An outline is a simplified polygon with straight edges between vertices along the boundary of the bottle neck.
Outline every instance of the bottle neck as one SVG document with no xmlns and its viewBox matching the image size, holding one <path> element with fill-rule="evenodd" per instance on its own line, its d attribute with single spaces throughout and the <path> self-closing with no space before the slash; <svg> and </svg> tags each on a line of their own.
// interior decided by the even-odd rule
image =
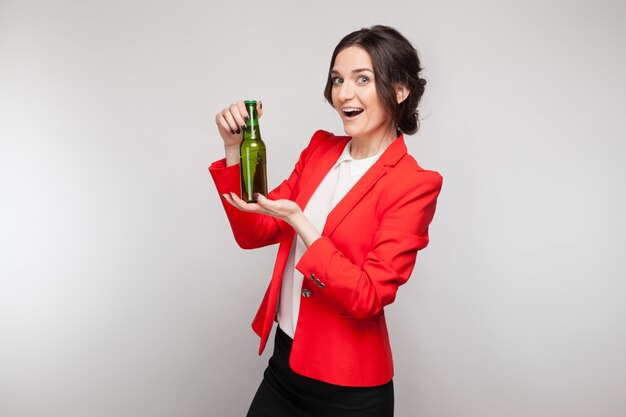
<svg viewBox="0 0 626 417">
<path fill-rule="evenodd" d="M 261 135 L 256 107 L 256 101 L 246 102 L 246 107 L 248 112 L 249 118 L 247 125 L 243 132 L 243 139 L 261 139 Z"/>
</svg>

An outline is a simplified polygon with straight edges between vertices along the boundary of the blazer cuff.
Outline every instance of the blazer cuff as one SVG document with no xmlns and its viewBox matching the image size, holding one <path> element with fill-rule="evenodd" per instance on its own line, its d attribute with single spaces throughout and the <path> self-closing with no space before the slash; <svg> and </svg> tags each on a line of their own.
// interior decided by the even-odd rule
<svg viewBox="0 0 626 417">
<path fill-rule="evenodd" d="M 315 284 L 321 288 L 325 288 L 327 279 L 326 272 L 323 266 L 328 264 L 333 255 L 337 255 L 337 249 L 332 241 L 327 236 L 322 236 L 312 243 L 303 254 L 295 267 L 300 272 L 304 275 L 305 279 Z"/>
<path fill-rule="evenodd" d="M 214 162 L 210 165 L 208 169 L 219 193 L 222 194 L 231 192 L 240 192 L 240 175 L 239 164 L 233 165 L 227 168 L 225 158 Z"/>
</svg>

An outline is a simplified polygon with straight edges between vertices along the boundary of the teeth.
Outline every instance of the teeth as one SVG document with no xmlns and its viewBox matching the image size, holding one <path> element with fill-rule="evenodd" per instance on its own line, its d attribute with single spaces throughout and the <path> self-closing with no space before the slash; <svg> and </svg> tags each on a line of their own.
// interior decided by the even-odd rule
<svg viewBox="0 0 626 417">
<path fill-rule="evenodd" d="M 348 107 L 343 109 L 344 112 L 355 112 L 360 111 L 363 109 L 351 107 Z"/>
</svg>

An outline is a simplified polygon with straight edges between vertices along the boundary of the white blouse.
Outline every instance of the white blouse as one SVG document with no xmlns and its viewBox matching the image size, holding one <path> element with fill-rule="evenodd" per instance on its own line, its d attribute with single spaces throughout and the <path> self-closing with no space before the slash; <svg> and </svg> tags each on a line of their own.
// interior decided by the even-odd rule
<svg viewBox="0 0 626 417">
<path fill-rule="evenodd" d="M 339 158 L 322 181 L 310 199 L 304 210 L 306 216 L 321 234 L 328 215 L 336 205 L 378 159 L 382 153 L 363 159 L 353 159 L 350 154 L 351 140 L 347 144 Z M 300 237 L 296 235 L 285 269 L 283 276 L 279 302 L 277 318 L 280 328 L 293 339 L 298 318 L 303 277 L 301 273 L 294 268 L 307 248 Z"/>
</svg>

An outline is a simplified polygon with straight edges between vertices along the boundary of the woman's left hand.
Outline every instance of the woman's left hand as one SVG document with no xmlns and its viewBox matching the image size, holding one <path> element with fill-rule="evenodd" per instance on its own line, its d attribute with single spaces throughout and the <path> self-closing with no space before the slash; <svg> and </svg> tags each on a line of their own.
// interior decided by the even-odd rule
<svg viewBox="0 0 626 417">
<path fill-rule="evenodd" d="M 262 195 L 254 195 L 258 203 L 247 203 L 234 193 L 222 194 L 223 198 L 229 203 L 235 207 L 243 211 L 274 216 L 291 224 L 291 220 L 301 212 L 300 207 L 293 201 L 285 199 L 277 200 L 271 200 Z"/>
<path fill-rule="evenodd" d="M 308 248 L 313 242 L 321 237 L 320 233 L 306 217 L 299 206 L 293 201 L 285 199 L 275 200 L 269 199 L 262 195 L 255 196 L 258 203 L 248 203 L 241 199 L 236 194 L 231 192 L 230 194 L 222 194 L 222 197 L 230 204 L 242 211 L 267 215 L 281 219 L 290 225 L 300 237 Z"/>
</svg>

